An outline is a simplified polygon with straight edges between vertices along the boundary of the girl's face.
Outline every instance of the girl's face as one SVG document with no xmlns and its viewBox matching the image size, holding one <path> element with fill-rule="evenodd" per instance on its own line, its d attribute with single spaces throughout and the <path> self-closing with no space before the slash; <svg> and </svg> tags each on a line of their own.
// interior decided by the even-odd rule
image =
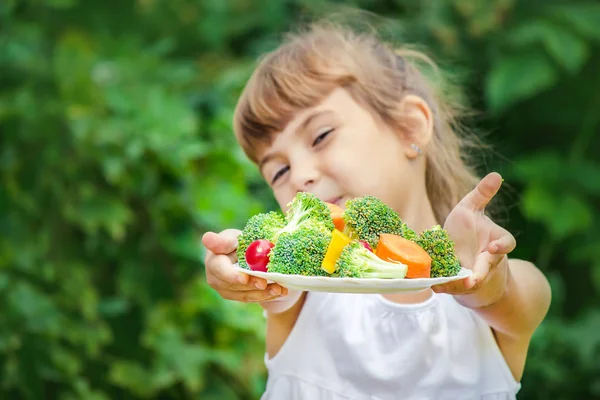
<svg viewBox="0 0 600 400">
<path fill-rule="evenodd" d="M 429 203 L 426 197 L 424 177 L 424 158 L 418 158 L 417 154 L 399 132 L 395 132 L 375 120 L 369 112 L 355 101 L 345 89 L 335 89 L 320 105 L 302 111 L 293 118 L 283 131 L 275 135 L 271 145 L 258 149 L 258 157 L 261 173 L 270 185 L 279 204 L 284 211 L 297 192 L 304 191 L 313 193 L 322 200 L 344 206 L 346 200 L 367 195 L 376 196 L 391 206 L 405 219 L 409 216 L 418 217 Z"/>
</svg>

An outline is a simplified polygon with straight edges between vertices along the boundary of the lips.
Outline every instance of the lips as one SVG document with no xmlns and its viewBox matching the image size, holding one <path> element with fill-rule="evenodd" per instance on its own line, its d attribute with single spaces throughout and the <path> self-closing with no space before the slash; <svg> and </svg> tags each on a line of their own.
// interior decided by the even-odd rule
<svg viewBox="0 0 600 400">
<path fill-rule="evenodd" d="M 326 202 L 337 205 L 337 206 L 341 206 L 341 203 L 342 197 L 340 196 L 336 197 L 333 197 L 329 199 L 325 200 Z"/>
</svg>

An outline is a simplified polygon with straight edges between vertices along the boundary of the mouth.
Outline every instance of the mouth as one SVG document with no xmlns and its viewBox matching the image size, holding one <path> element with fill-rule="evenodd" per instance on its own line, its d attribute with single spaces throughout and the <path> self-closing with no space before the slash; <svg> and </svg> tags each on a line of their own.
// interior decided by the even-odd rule
<svg viewBox="0 0 600 400">
<path fill-rule="evenodd" d="M 328 203 L 334 204 L 341 207 L 342 205 L 342 196 L 337 196 L 339 197 L 335 197 L 325 200 Z"/>
</svg>

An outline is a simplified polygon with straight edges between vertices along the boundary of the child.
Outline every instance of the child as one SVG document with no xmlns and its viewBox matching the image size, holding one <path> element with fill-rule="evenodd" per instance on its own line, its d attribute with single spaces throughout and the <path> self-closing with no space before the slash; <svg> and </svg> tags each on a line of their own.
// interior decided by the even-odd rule
<svg viewBox="0 0 600 400">
<path fill-rule="evenodd" d="M 530 338 L 546 314 L 551 297 L 547 280 L 531 263 L 506 258 L 516 245 L 512 235 L 485 216 L 484 209 L 500 188 L 502 179 L 492 172 L 478 183 L 465 161 L 464 141 L 453 131 L 452 109 L 433 89 L 411 60 L 417 53 L 394 50 L 370 34 L 359 34 L 334 26 L 316 25 L 289 38 L 282 46 L 262 59 L 240 98 L 234 118 L 235 133 L 246 154 L 256 163 L 282 209 L 300 191 L 312 192 L 325 201 L 343 206 L 346 200 L 365 195 L 374 195 L 393 207 L 410 227 L 418 232 L 442 223 L 454 241 L 461 265 L 474 271 L 472 277 L 424 291 L 389 295 L 374 295 L 295 292 L 234 271 L 237 229 L 205 234 L 207 281 L 225 299 L 261 303 L 267 317 L 267 339 L 265 360 L 269 374 L 264 400 L 307 399 L 514 399 L 519 388 Z"/>
</svg>

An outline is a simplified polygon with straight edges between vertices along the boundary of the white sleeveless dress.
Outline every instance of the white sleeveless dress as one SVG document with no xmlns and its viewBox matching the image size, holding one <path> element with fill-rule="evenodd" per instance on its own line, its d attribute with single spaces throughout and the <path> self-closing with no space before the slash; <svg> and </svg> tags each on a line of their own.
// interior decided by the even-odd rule
<svg viewBox="0 0 600 400">
<path fill-rule="evenodd" d="M 394 399 L 427 400 L 514 400 L 521 386 L 513 377 L 499 349 L 489 326 L 472 311 L 460 305 L 449 295 L 434 293 L 427 301 L 417 304 L 398 304 L 388 301 L 379 295 L 322 293 L 310 292 L 291 334 L 277 355 L 271 359 L 265 354 L 265 361 L 269 374 L 266 390 L 261 400 L 383 400 Z"/>
</svg>

